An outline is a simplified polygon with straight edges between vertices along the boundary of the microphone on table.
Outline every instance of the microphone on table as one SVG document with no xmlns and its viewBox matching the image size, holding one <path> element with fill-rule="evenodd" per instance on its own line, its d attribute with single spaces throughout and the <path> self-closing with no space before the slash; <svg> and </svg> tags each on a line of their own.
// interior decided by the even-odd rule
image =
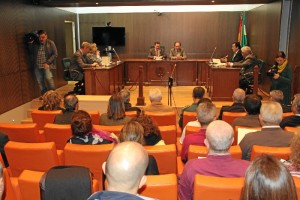
<svg viewBox="0 0 300 200">
<path fill-rule="evenodd" d="M 121 63 L 120 57 L 119 56 L 114 48 L 112 48 L 113 51 L 116 55 L 118 59 L 117 64 Z"/>
<path fill-rule="evenodd" d="M 210 58 L 210 59 L 209 63 L 212 64 L 213 64 L 213 57 L 217 47 L 214 47 L 214 49 Z"/>
</svg>

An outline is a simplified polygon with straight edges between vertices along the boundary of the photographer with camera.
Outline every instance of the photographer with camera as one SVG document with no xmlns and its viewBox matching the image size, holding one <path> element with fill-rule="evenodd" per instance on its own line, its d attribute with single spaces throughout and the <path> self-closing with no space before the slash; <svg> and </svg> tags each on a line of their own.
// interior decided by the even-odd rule
<svg viewBox="0 0 300 200">
<path fill-rule="evenodd" d="M 275 65 L 274 65 L 268 70 L 267 75 L 271 77 L 272 77 L 272 84 L 270 90 L 270 91 L 275 90 L 280 90 L 282 91 L 284 95 L 283 104 L 286 105 L 290 105 L 291 103 L 291 93 L 292 73 L 292 68 L 288 63 L 288 61 L 284 52 L 283 51 L 279 51 L 276 55 L 275 60 Z"/>
</svg>

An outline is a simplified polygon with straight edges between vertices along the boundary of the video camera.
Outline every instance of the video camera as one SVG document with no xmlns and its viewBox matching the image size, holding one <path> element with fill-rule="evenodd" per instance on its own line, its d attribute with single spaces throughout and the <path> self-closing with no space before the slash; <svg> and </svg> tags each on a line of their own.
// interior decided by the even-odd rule
<svg viewBox="0 0 300 200">
<path fill-rule="evenodd" d="M 278 67 L 275 65 L 274 65 L 268 70 L 267 75 L 267 76 L 271 77 L 275 76 L 273 75 L 278 73 Z"/>
</svg>

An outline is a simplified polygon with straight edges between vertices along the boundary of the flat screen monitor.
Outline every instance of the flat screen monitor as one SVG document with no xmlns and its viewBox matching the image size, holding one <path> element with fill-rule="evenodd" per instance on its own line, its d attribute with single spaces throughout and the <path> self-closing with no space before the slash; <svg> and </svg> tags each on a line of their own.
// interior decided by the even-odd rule
<svg viewBox="0 0 300 200">
<path fill-rule="evenodd" d="M 93 38 L 93 42 L 95 43 L 99 46 L 125 46 L 125 27 L 92 27 Z"/>
</svg>

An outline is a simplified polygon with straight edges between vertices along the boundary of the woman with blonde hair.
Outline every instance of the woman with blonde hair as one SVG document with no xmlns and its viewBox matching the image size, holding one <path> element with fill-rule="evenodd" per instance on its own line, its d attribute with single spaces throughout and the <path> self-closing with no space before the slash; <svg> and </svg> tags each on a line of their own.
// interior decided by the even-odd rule
<svg viewBox="0 0 300 200">
<path fill-rule="evenodd" d="M 107 113 L 105 113 L 101 114 L 99 124 L 102 125 L 110 126 L 115 125 L 122 125 L 128 122 L 133 118 L 130 117 L 125 115 L 125 107 L 122 98 L 117 94 L 113 94 L 110 98 L 108 104 Z"/>
<path fill-rule="evenodd" d="M 37 109 L 40 110 L 49 110 L 47 111 L 56 110 L 64 110 L 64 109 L 60 107 L 60 105 L 62 101 L 60 96 L 56 91 L 50 90 L 49 89 L 42 97 L 42 106 Z"/>
<path fill-rule="evenodd" d="M 291 175 L 283 164 L 276 158 L 270 155 L 264 155 L 254 159 L 248 168 L 246 172 L 244 186 L 242 190 L 241 196 L 241 200 L 297 200 L 297 193 L 295 185 L 293 179 Z"/>
<path fill-rule="evenodd" d="M 93 64 L 91 63 L 96 63 L 100 66 L 102 61 L 100 56 L 100 52 L 97 47 L 96 43 L 91 43 L 90 46 L 90 52 L 88 53 L 87 54 L 88 63 Z"/>
</svg>

